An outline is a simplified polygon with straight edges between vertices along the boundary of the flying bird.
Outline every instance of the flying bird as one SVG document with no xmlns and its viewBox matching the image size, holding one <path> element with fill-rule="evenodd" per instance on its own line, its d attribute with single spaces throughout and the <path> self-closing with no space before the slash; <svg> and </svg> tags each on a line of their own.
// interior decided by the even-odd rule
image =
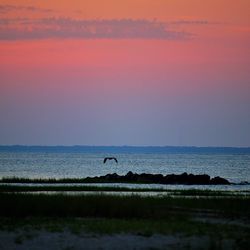
<svg viewBox="0 0 250 250">
<path fill-rule="evenodd" d="M 103 163 L 106 163 L 107 160 L 114 160 L 117 164 L 118 162 L 118 160 L 114 157 L 105 157 Z"/>
</svg>

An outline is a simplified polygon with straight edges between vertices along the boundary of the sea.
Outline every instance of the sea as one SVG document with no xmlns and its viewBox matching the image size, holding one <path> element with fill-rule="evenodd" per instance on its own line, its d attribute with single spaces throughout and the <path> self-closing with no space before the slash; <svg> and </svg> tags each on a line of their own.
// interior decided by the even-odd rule
<svg viewBox="0 0 250 250">
<path fill-rule="evenodd" d="M 165 175 L 170 174 L 180 174 L 185 172 L 195 174 L 207 174 L 212 177 L 219 176 L 227 179 L 234 184 L 227 186 L 208 186 L 202 187 L 198 185 L 193 186 L 177 185 L 147 185 L 148 187 L 179 188 L 200 188 L 213 189 L 250 190 L 250 148 L 210 147 L 142 147 L 122 146 L 118 147 L 114 146 L 0 146 L 0 178 L 9 177 L 42 178 L 81 178 L 105 175 L 109 173 L 116 173 L 120 175 L 124 175 L 129 171 L 136 173 L 142 173 L 161 174 Z M 105 157 L 117 157 L 118 163 L 111 161 L 107 161 L 104 165 L 103 161 Z M 120 184 L 120 186 L 132 186 L 137 184 Z"/>
</svg>

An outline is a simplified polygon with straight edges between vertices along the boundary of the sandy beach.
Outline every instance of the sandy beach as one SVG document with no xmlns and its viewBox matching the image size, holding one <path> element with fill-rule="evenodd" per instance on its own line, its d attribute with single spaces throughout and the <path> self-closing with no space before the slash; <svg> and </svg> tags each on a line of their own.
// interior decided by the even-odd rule
<svg viewBox="0 0 250 250">
<path fill-rule="evenodd" d="M 83 229 L 79 231 L 75 231 L 66 224 L 65 223 L 64 228 L 49 230 L 45 228 L 37 229 L 32 228 L 27 221 L 23 225 L 12 230 L 0 230 L 0 249 L 7 250 L 22 250 L 31 249 L 38 250 L 43 249 L 54 250 L 101 249 L 105 250 L 114 249 L 119 249 L 123 250 L 132 249 L 208 249 L 246 249 L 249 245 L 249 240 L 245 239 L 225 237 L 223 238 L 215 238 L 210 235 L 202 234 L 190 235 L 182 233 L 168 234 L 162 234 L 142 235 L 139 233 L 123 233 L 103 234 L 87 232 Z M 240 223 L 242 227 L 250 227 L 245 224 Z M 237 221 L 231 222 L 231 225 L 237 224 Z M 230 224 L 230 222 L 222 221 L 220 222 L 223 223 Z"/>
<path fill-rule="evenodd" d="M 210 249 L 219 244 L 213 241 L 207 236 L 193 236 L 189 237 L 169 235 L 162 235 L 156 234 L 152 236 L 148 237 L 130 234 L 101 235 L 94 235 L 84 234 L 76 235 L 66 231 L 60 233 L 56 232 L 53 233 L 44 231 L 35 231 L 30 234 L 21 231 L 15 232 L 4 232 L 0 231 L 0 249 L 11 250 L 17 249 L 18 250 L 24 250 L 28 249 L 39 250 L 45 249 L 52 250 L 63 250 L 98 249 L 108 250 L 113 249 L 119 249 L 123 250 L 132 249 Z M 227 239 L 219 242 L 221 249 L 234 249 L 235 244 L 234 240 Z"/>
</svg>

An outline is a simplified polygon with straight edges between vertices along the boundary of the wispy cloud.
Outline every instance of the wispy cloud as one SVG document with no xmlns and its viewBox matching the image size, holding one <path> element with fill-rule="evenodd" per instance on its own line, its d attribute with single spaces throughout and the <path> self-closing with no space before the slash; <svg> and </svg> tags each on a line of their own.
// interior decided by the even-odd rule
<svg viewBox="0 0 250 250">
<path fill-rule="evenodd" d="M 192 38 L 195 35 L 188 31 L 188 26 L 193 25 L 207 25 L 212 24 L 206 20 L 187 20 L 183 19 L 167 22 L 163 22 L 158 20 L 138 19 L 95 19 L 91 20 L 67 18 L 63 17 L 50 17 L 59 13 L 54 10 L 32 6 L 11 5 L 9 4 L 2 5 L 0 4 L 0 26 L 0 40 L 18 40 L 59 38 L 84 39 L 148 39 L 171 40 L 184 40 Z M 33 18 L 33 12 L 41 13 L 43 17 L 37 18 Z M 8 18 L 8 13 L 14 11 L 16 18 Z M 18 11 L 24 11 L 24 13 Z"/>
<path fill-rule="evenodd" d="M 22 19 L 4 19 L 0 20 L 0 40 L 7 40 L 30 39 L 62 38 L 96 39 L 161 39 L 165 40 L 178 39 L 186 39 L 192 36 L 190 33 L 183 31 L 178 31 L 177 29 L 173 29 L 165 23 L 157 21 L 153 21 L 144 19 L 128 19 L 96 20 L 78 20 L 67 18 L 55 18 L 29 19 L 26 18 Z"/>
<path fill-rule="evenodd" d="M 203 19 L 193 20 L 179 19 L 181 20 L 177 20 L 168 22 L 169 25 L 178 25 L 176 26 L 181 25 L 212 25 L 221 24 L 218 22 L 213 22 L 206 20 Z"/>
<path fill-rule="evenodd" d="M 193 34 L 185 30 L 185 26 L 194 25 L 205 25 L 216 24 L 205 20 L 182 20 L 163 22 L 157 20 L 137 19 L 126 19 L 98 20 L 100 19 L 90 20 L 65 18 L 61 17 L 62 18 L 41 18 L 37 19 L 23 18 L 13 18 L 15 19 L 0 18 L 0 40 L 12 40 L 43 39 L 54 38 L 101 39 L 148 39 L 171 40 L 184 40 L 193 37 Z"/>
<path fill-rule="evenodd" d="M 52 9 L 48 9 L 42 8 L 31 6 L 25 6 L 9 5 L 0 5 L 0 14 L 2 14 L 14 11 L 25 11 L 38 12 L 49 13 L 54 11 Z"/>
<path fill-rule="evenodd" d="M 206 25 L 210 23 L 209 21 L 205 20 L 187 20 L 181 19 L 183 20 L 178 20 L 169 22 L 169 24 L 176 25 L 184 25 L 182 24 L 187 25 Z"/>
</svg>

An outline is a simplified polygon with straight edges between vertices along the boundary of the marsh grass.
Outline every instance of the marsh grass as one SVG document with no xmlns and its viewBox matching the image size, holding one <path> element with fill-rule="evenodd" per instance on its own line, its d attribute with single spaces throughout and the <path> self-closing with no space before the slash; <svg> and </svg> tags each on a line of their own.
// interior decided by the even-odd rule
<svg viewBox="0 0 250 250">
<path fill-rule="evenodd" d="M 47 185 L 39 186 L 24 186 L 16 185 L 2 184 L 0 187 L 0 192 L 30 192 L 53 191 L 85 191 L 108 192 L 159 192 L 167 194 L 171 194 L 176 196 L 180 195 L 181 196 L 203 196 L 207 197 L 212 196 L 226 196 L 239 197 L 237 198 L 244 197 L 250 197 L 250 190 L 234 191 L 218 191 L 205 189 L 205 190 L 198 189 L 180 190 L 175 189 L 175 190 L 171 189 L 155 188 L 136 188 L 122 187 L 114 186 L 116 187 L 108 186 L 73 186 L 75 185 L 69 186 L 52 186 Z"/>
<path fill-rule="evenodd" d="M 136 191 L 140 192 L 157 191 L 155 192 L 165 191 L 164 189 L 160 188 L 155 188 L 151 189 L 145 188 L 129 188 L 125 187 L 97 186 L 51 186 L 47 185 L 41 186 L 26 186 L 10 185 L 6 184 L 4 185 L 0 185 L 0 192 L 25 192 L 46 191 L 113 191 L 111 192 L 129 191 L 133 192 Z"/>
<path fill-rule="evenodd" d="M 15 177 L 2 177 L 4 178 L 0 179 L 0 183 L 81 183 L 88 182 L 84 179 L 86 178 L 63 178 L 59 179 L 53 178 L 46 178 L 48 179 L 42 178 L 35 178 L 33 179 L 29 178 L 17 177 L 13 176 Z"/>
<path fill-rule="evenodd" d="M 0 183 L 29 183 L 46 184 L 59 183 L 57 184 L 76 183 L 80 184 L 83 183 L 117 183 L 117 180 L 114 180 L 102 179 L 98 177 L 96 178 L 59 178 L 61 179 L 53 178 L 30 178 L 18 177 L 12 176 L 14 177 L 2 177 L 4 178 L 0 179 Z M 147 184 L 150 182 L 146 181 L 135 181 L 119 180 L 119 183 L 132 183 Z"/>
<path fill-rule="evenodd" d="M 51 232 L 70 232 L 81 237 L 99 237 L 100 234 L 133 234 L 148 237 L 154 234 L 174 235 L 181 240 L 182 237 L 199 236 L 209 237 L 210 241 L 210 249 L 223 249 L 222 240 L 233 240 L 232 249 L 249 249 L 250 245 L 250 228 L 247 223 L 250 219 L 250 197 L 238 198 L 236 197 L 230 198 L 222 196 L 216 198 L 211 196 L 200 199 L 195 197 L 188 198 L 182 197 L 144 197 L 136 195 L 128 196 L 104 195 L 99 194 L 95 195 L 87 195 L 49 194 L 10 193 L 0 192 L 0 231 L 16 231 L 15 243 L 18 245 L 25 243 L 26 239 L 32 239 L 44 231 Z M 223 223 L 217 223 L 207 221 L 195 220 L 200 216 L 203 218 L 218 218 L 223 220 Z M 244 224 L 236 224 L 224 223 L 230 219 L 245 220 Z"/>
<path fill-rule="evenodd" d="M 174 217 L 186 218 L 193 213 L 204 213 L 223 214 L 227 216 L 241 216 L 250 217 L 250 198 L 228 198 L 224 197 L 216 198 L 211 197 L 201 199 L 193 197 L 189 198 L 181 197 L 144 197 L 136 195 L 127 196 L 105 195 L 101 194 L 91 195 L 82 195 L 50 194 L 36 194 L 14 193 L 0 193 L 0 202 L 1 200 L 0 213 L 1 216 L 14 216 L 18 217 L 27 216 L 45 216 L 68 217 L 72 216 L 83 217 L 87 217 L 124 218 L 131 218 L 168 219 Z"/>
</svg>

